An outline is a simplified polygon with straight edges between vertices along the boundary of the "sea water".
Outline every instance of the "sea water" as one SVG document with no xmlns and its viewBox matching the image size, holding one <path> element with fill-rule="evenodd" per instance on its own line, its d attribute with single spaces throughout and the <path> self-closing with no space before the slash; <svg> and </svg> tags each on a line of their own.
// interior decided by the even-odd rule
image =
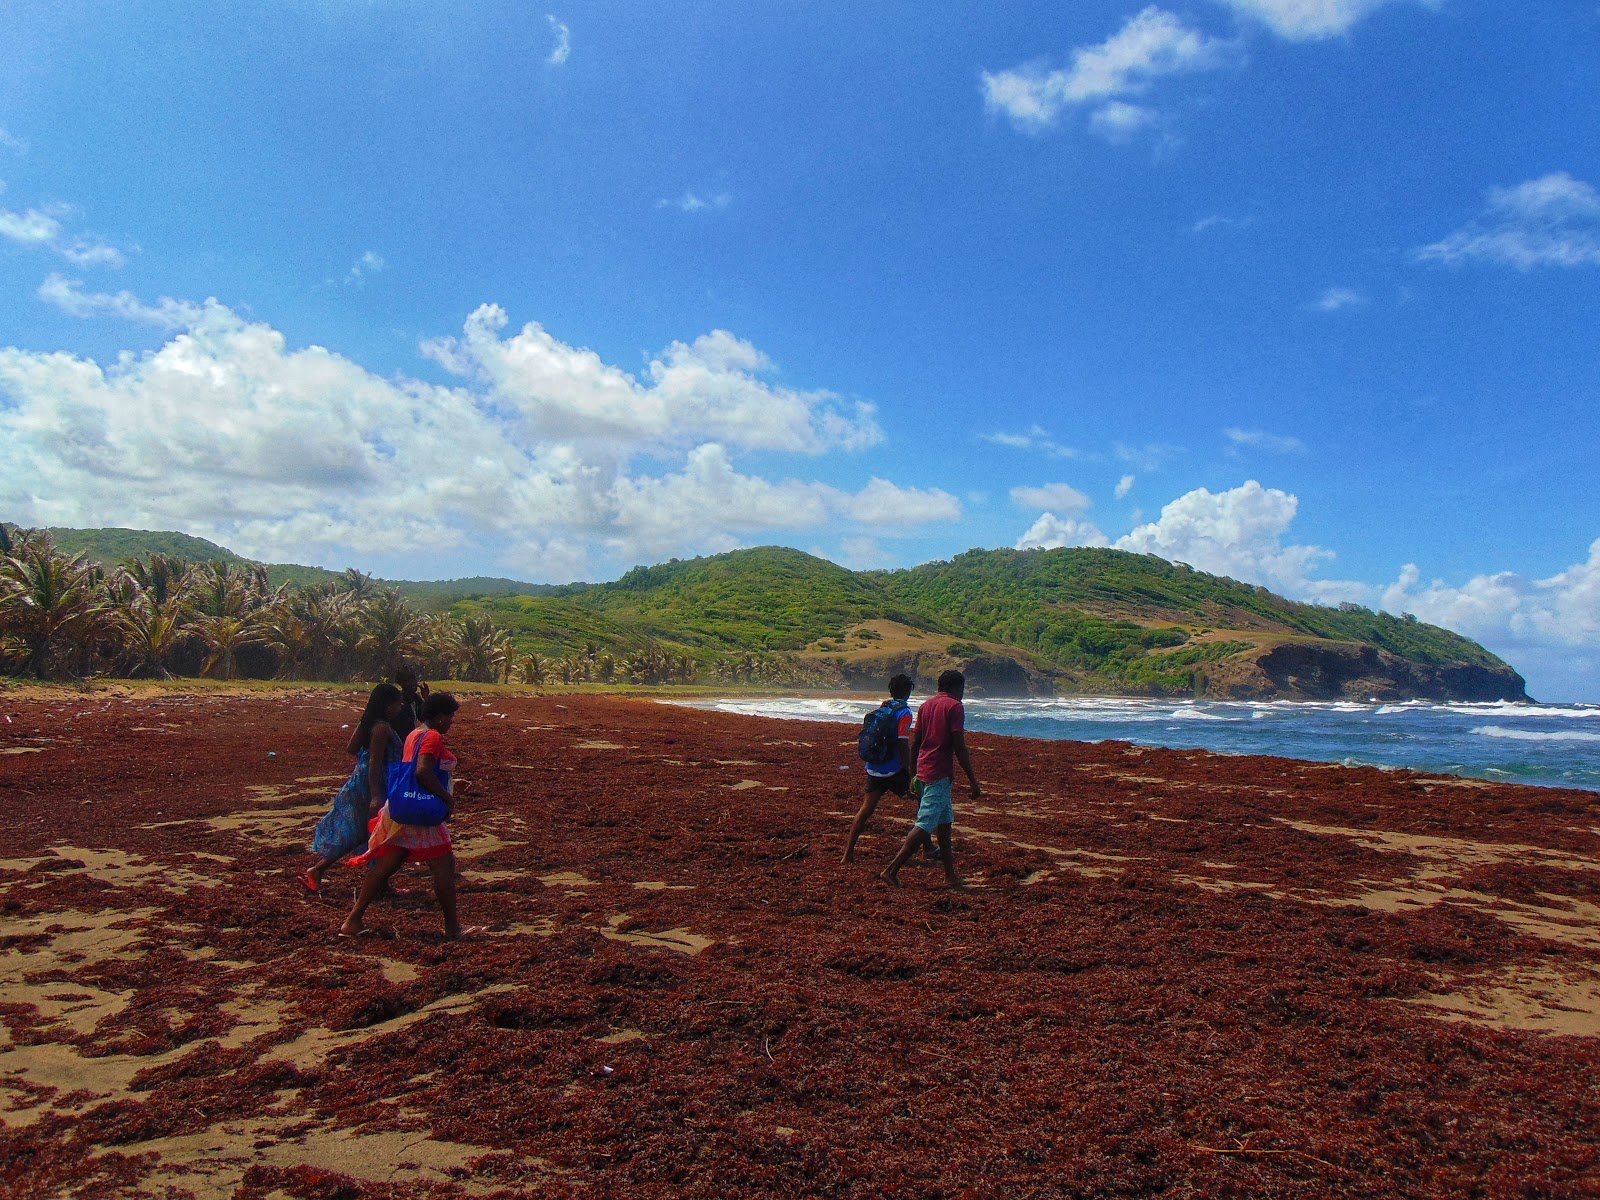
<svg viewBox="0 0 1600 1200">
<path fill-rule="evenodd" d="M 1120 740 L 1146 746 L 1204 749 L 1223 753 L 1265 755 L 1462 775 L 1499 781 L 1600 790 L 1600 705 L 1474 704 L 1168 700 L 1128 698 L 1065 697 L 1049 699 L 967 699 L 967 726 L 969 730 L 1043 739 Z M 688 702 L 695 706 L 769 717 L 858 723 L 871 705 L 858 699 L 840 698 L 729 698 Z"/>
</svg>

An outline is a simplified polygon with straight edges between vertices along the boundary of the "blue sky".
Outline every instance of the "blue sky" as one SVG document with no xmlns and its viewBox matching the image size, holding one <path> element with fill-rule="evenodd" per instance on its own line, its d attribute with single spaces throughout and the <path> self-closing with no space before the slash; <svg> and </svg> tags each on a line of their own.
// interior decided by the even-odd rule
<svg viewBox="0 0 1600 1200">
<path fill-rule="evenodd" d="M 1600 700 L 1600 335 L 1600 5 L 1403 0 L 1207 0 L 1162 4 L 472 4 L 291 0 L 242 21 L 236 4 L 53 1 L 7 5 L 0 31 L 0 515 L 23 523 L 183 529 L 252 555 L 417 578 L 488 572 L 533 580 L 610 579 L 633 564 L 777 541 L 857 567 L 906 566 L 978 546 L 1109 544 L 1161 554 L 1304 598 L 1409 611 L 1478 637 L 1522 669 L 1540 698 Z"/>
</svg>

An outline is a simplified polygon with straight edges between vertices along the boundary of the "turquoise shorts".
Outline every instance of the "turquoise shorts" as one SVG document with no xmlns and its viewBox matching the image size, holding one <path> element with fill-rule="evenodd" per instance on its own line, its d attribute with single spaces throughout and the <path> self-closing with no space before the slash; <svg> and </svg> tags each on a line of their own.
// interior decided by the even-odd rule
<svg viewBox="0 0 1600 1200">
<path fill-rule="evenodd" d="M 947 777 L 940 780 L 923 784 L 918 812 L 915 821 L 915 827 L 931 834 L 941 825 L 953 824 L 952 778 Z"/>
</svg>

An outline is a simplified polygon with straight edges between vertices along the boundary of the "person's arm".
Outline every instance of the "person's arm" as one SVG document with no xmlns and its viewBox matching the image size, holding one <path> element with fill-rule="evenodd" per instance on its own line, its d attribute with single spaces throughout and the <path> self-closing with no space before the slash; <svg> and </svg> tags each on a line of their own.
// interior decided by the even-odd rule
<svg viewBox="0 0 1600 1200">
<path fill-rule="evenodd" d="M 368 780 L 369 802 L 374 812 L 387 802 L 387 775 L 389 744 L 392 729 L 385 721 L 378 721 L 373 726 L 368 747 Z"/>
<path fill-rule="evenodd" d="M 359 723 L 352 730 L 350 737 L 347 744 L 347 753 L 353 756 L 358 754 L 365 744 L 361 734 Z"/>
<path fill-rule="evenodd" d="M 970 783 L 970 797 L 977 800 L 982 794 L 982 790 L 974 772 L 964 736 L 964 730 L 958 729 L 952 731 L 952 743 L 956 759 L 961 766 Z"/>
<path fill-rule="evenodd" d="M 449 810 L 453 804 L 453 798 L 436 771 L 437 759 L 432 753 L 418 753 L 416 775 L 418 782 L 423 788 L 442 800 Z"/>
</svg>

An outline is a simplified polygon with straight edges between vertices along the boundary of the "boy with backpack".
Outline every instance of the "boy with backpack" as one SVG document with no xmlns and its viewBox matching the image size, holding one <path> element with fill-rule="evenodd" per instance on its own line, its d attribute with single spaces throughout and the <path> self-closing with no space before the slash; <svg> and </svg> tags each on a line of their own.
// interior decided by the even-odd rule
<svg viewBox="0 0 1600 1200">
<path fill-rule="evenodd" d="M 915 756 L 919 806 L 915 822 L 896 856 L 880 874 L 882 881 L 899 888 L 898 873 L 920 844 L 926 847 L 935 836 L 943 861 L 947 883 L 954 889 L 966 886 L 954 869 L 951 842 L 953 820 L 952 789 L 955 762 L 960 764 L 967 777 L 971 799 L 980 799 L 982 792 L 971 763 L 964 736 L 964 674 L 951 668 L 938 677 L 938 693 L 923 704 L 917 716 L 914 738 L 908 753 Z"/>
<path fill-rule="evenodd" d="M 913 686 L 912 678 L 902 673 L 894 676 L 888 683 L 889 698 L 865 717 L 858 743 L 858 752 L 863 761 L 867 777 L 865 799 L 851 826 L 842 862 L 853 863 L 856 843 L 886 791 L 892 791 L 903 799 L 910 795 L 912 713 L 907 702 Z"/>
</svg>

